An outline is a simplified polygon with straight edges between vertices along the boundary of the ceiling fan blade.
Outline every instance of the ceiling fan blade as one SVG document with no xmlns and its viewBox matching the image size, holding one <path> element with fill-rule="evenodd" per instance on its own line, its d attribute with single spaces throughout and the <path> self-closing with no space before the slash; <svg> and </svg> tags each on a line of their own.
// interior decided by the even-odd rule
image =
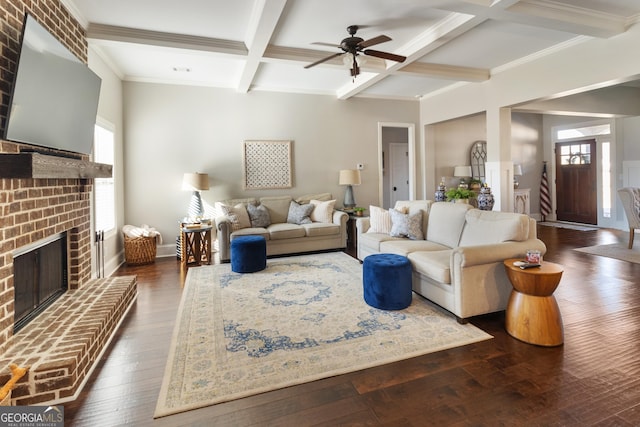
<svg viewBox="0 0 640 427">
<path fill-rule="evenodd" d="M 317 45 L 326 46 L 334 48 L 340 48 L 340 45 L 338 44 L 333 43 L 317 42 L 313 42 L 310 44 Z"/>
<path fill-rule="evenodd" d="M 359 48 L 364 48 L 377 44 L 393 40 L 391 38 L 385 35 L 380 35 L 379 36 L 366 40 L 363 41 L 357 44 Z"/>
<path fill-rule="evenodd" d="M 303 67 L 306 69 L 310 68 L 317 65 L 335 58 L 344 54 L 344 52 L 340 52 L 329 56 L 314 62 Z"/>
<path fill-rule="evenodd" d="M 398 55 L 386 52 L 368 49 L 363 52 L 366 55 L 377 57 L 384 59 L 391 60 L 398 62 L 403 62 L 407 59 L 406 58 L 405 56 Z"/>
</svg>

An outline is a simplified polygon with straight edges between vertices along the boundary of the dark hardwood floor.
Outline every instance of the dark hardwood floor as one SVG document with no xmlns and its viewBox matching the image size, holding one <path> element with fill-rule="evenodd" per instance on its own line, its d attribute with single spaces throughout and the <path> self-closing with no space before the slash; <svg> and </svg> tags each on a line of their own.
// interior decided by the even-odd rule
<svg viewBox="0 0 640 427">
<path fill-rule="evenodd" d="M 640 426 L 640 265 L 576 252 L 571 248 L 626 241 L 628 234 L 613 230 L 579 231 L 539 226 L 539 236 L 549 247 L 544 259 L 562 264 L 566 270 L 556 295 L 564 320 L 565 344 L 559 347 L 547 348 L 526 344 L 510 337 L 504 330 L 504 312 L 475 318 L 470 322 L 493 335 L 494 339 L 366 370 L 292 387 L 155 420 L 153 414 L 161 383 L 184 278 L 176 259 L 160 259 L 154 265 L 120 268 L 117 275 L 138 275 L 138 299 L 78 399 L 65 405 L 66 426 L 253 426 L 301 426 L 306 425 L 329 426 L 520 426 Z"/>
</svg>

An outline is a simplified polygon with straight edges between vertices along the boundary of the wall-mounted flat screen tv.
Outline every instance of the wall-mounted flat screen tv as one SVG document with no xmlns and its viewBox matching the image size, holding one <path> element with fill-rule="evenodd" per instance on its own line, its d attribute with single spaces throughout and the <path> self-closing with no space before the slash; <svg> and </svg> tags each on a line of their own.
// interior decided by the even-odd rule
<svg viewBox="0 0 640 427">
<path fill-rule="evenodd" d="M 27 14 L 23 28 L 18 65 L 10 102 L 4 137 L 7 140 L 77 153 L 90 154 L 92 150 L 101 79 L 31 16 Z"/>
</svg>

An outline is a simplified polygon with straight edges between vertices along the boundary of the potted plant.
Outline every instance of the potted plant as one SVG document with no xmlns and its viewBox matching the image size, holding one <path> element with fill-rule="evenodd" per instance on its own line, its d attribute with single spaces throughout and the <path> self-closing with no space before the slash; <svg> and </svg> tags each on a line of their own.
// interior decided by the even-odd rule
<svg viewBox="0 0 640 427">
<path fill-rule="evenodd" d="M 450 188 L 445 194 L 447 198 L 447 201 L 452 201 L 460 203 L 468 203 L 468 199 L 475 197 L 475 193 L 472 190 L 463 188 Z"/>
<path fill-rule="evenodd" d="M 473 179 L 470 179 L 468 188 L 471 190 L 473 190 L 476 194 L 480 192 L 482 185 L 482 184 L 481 180 L 475 178 L 471 178 Z"/>
<path fill-rule="evenodd" d="M 353 211 L 356 216 L 363 216 L 365 209 L 366 208 L 360 207 L 355 207 L 354 206 Z"/>
</svg>

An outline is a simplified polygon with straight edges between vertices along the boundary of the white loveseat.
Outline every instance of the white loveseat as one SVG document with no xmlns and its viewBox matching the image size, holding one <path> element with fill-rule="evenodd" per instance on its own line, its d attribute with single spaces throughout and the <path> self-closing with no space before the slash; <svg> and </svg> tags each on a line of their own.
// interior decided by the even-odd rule
<svg viewBox="0 0 640 427">
<path fill-rule="evenodd" d="M 235 237 L 245 235 L 259 235 L 265 237 L 267 245 L 267 256 L 276 255 L 342 249 L 346 247 L 348 214 L 334 210 L 330 193 L 320 194 L 302 196 L 295 199 L 290 196 L 281 196 L 225 200 L 216 203 L 216 215 L 215 220 L 217 232 L 217 248 L 219 253 L 220 261 L 225 262 L 230 261 L 230 243 Z M 303 224 L 288 223 L 287 221 L 292 200 L 302 205 L 308 204 L 312 201 L 318 203 L 310 216 L 311 222 Z M 262 226 L 253 226 L 246 210 L 248 206 L 264 208 L 268 213 L 268 222 Z M 245 213 L 248 217 L 243 220 Z"/>
<path fill-rule="evenodd" d="M 394 237 L 384 232 L 369 232 L 371 223 L 369 218 L 357 219 L 357 255 L 360 260 L 374 253 L 392 253 L 406 256 L 412 263 L 413 273 L 412 286 L 414 291 L 454 314 L 460 323 L 464 323 L 468 317 L 505 310 L 512 287 L 506 274 L 503 261 L 509 258 L 524 258 L 528 249 L 537 249 L 543 254 L 547 251 L 544 243 L 537 238 L 536 221 L 523 214 L 477 210 L 466 204 L 424 200 L 420 201 L 401 201 L 396 204 L 395 209 L 405 208 L 411 214 L 422 213 L 422 231 L 425 239 L 414 240 L 404 237 Z"/>
</svg>

